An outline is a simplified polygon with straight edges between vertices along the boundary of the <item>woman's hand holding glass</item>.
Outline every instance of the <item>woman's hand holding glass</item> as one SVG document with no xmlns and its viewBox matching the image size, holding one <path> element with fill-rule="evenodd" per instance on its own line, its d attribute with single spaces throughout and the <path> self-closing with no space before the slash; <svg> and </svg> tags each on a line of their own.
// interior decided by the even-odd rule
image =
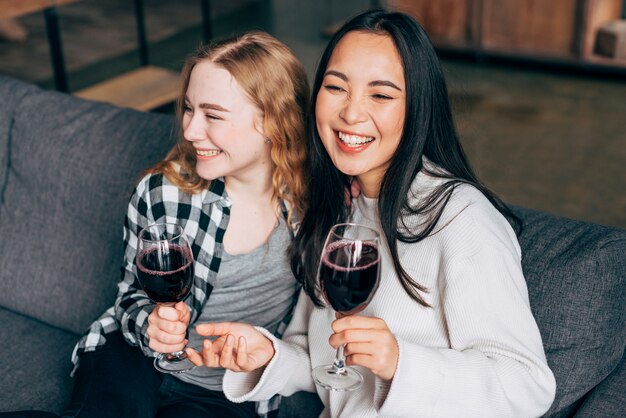
<svg viewBox="0 0 626 418">
<path fill-rule="evenodd" d="M 344 345 L 344 355 L 346 359 L 346 365 L 356 365 L 365 367 L 382 380 L 389 381 L 394 377 L 398 361 L 399 351 L 397 341 L 384 320 L 379 318 L 354 315 L 340 317 L 332 323 L 333 333 L 328 341 L 334 349 Z"/>
<path fill-rule="evenodd" d="M 171 353 L 180 351 L 184 349 L 187 342 L 186 337 L 186 332 L 190 319 L 190 311 L 188 306 L 183 302 L 178 302 L 174 306 L 161 304 L 158 304 L 151 313 L 148 318 L 147 334 L 149 338 L 149 347 L 156 352 L 163 353 Z"/>
<path fill-rule="evenodd" d="M 240 323 L 204 323 L 196 326 L 196 330 L 199 335 L 209 337 L 218 337 L 214 340 L 204 339 L 202 350 L 198 352 L 190 348 L 186 350 L 189 359 L 197 366 L 220 367 L 237 372 L 247 372 L 255 370 L 268 364 L 275 354 L 273 342 L 251 325 Z"/>
</svg>

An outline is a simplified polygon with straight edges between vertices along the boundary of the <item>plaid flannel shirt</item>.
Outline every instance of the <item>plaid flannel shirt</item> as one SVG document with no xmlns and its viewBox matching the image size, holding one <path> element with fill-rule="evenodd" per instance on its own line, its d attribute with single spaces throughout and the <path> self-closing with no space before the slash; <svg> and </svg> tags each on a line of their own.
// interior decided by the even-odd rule
<svg viewBox="0 0 626 418">
<path fill-rule="evenodd" d="M 223 247 L 223 239 L 229 220 L 231 202 L 226 193 L 223 180 L 219 179 L 211 182 L 210 188 L 198 194 L 191 195 L 181 191 L 167 180 L 162 174 L 149 174 L 140 181 L 130 199 L 124 225 L 124 246 L 125 250 L 122 280 L 118 284 L 118 293 L 114 305 L 92 324 L 86 334 L 79 341 L 72 352 L 73 374 L 77 367 L 82 353 L 96 350 L 105 343 L 107 334 L 119 329 L 128 343 L 141 349 L 145 355 L 154 357 L 158 354 L 148 347 L 149 341 L 146 332 L 148 324 L 147 319 L 155 305 L 143 290 L 137 279 L 135 258 L 139 231 L 149 225 L 160 222 L 172 222 L 181 225 L 190 242 L 194 258 L 194 280 L 192 289 L 185 301 L 189 306 L 191 315 L 190 324 L 194 323 L 199 316 L 215 283 L 220 264 Z M 269 412 L 278 408 L 280 397 L 274 397 L 271 401 L 257 403 L 257 413 L 263 417 Z M 284 318 L 277 332 L 280 337 L 291 317 Z M 283 215 L 287 214 L 283 204 Z"/>
</svg>

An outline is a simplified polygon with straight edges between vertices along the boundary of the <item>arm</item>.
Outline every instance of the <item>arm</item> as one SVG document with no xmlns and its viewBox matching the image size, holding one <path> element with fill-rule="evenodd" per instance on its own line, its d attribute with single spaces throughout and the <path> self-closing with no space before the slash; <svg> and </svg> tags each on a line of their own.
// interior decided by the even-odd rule
<svg viewBox="0 0 626 418">
<path fill-rule="evenodd" d="M 213 344 L 205 342 L 204 351 L 211 349 L 201 359 L 191 350 L 187 351 L 196 364 L 203 364 L 213 367 L 219 366 L 228 368 L 224 378 L 223 389 L 228 399 L 234 402 L 242 402 L 250 400 L 266 400 L 276 394 L 289 395 L 297 391 L 315 391 L 315 386 L 311 377 L 311 369 L 308 351 L 308 318 L 314 308 L 309 298 L 301 291 L 294 313 L 293 318 L 284 335 L 284 340 L 280 340 L 264 329 L 242 324 L 203 324 L 196 327 L 200 335 L 215 335 L 219 337 Z M 244 345 L 245 353 L 237 352 Z M 228 335 L 233 337 L 227 341 Z"/>
<path fill-rule="evenodd" d="M 115 303 L 115 317 L 127 342 L 134 346 L 139 346 L 146 355 L 153 356 L 154 352 L 149 348 L 149 339 L 147 334 L 148 318 L 155 306 L 142 289 L 136 275 L 135 254 L 136 256 L 138 234 L 140 230 L 151 222 L 150 203 L 148 185 L 148 176 L 139 183 L 130 200 L 124 225 L 124 256 L 123 279 L 118 285 L 118 292 Z"/>
<path fill-rule="evenodd" d="M 438 280 L 438 299 L 449 344 L 448 348 L 427 347 L 398 337 L 399 352 L 397 370 L 379 411 L 383 415 L 402 415 L 411 410 L 414 416 L 476 416 L 489 417 L 512 416 L 518 417 L 539 416 L 549 408 L 555 394 L 555 379 L 547 365 L 540 335 L 529 306 L 526 286 L 519 259 L 507 234 L 492 235 L 493 225 L 482 224 L 471 218 L 469 224 L 477 227 L 451 231 L 450 239 L 471 242 L 472 251 L 468 252 L 453 245 L 454 254 L 447 249 L 443 258 Z"/>
</svg>

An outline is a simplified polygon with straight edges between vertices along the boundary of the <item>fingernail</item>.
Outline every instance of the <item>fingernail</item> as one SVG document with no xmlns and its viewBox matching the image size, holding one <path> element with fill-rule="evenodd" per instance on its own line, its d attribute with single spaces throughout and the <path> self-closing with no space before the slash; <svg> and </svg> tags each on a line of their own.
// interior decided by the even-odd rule
<svg viewBox="0 0 626 418">
<path fill-rule="evenodd" d="M 232 335 L 228 335 L 226 339 L 226 344 L 231 345 L 234 343 L 234 337 Z"/>
<path fill-rule="evenodd" d="M 204 339 L 203 344 L 204 349 L 209 349 L 210 347 L 210 342 L 209 340 L 205 340 Z"/>
</svg>

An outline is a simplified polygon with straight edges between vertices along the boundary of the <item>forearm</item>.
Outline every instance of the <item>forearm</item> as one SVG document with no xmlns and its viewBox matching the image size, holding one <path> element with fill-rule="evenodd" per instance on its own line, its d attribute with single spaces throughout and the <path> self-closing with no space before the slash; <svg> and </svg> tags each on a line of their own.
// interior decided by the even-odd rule
<svg viewBox="0 0 626 418">
<path fill-rule="evenodd" d="M 267 400 L 276 394 L 288 396 L 298 391 L 315 391 L 315 386 L 312 380 L 310 370 L 310 360 L 306 346 L 306 336 L 292 337 L 287 341 L 280 340 L 263 328 L 256 328 L 272 341 L 275 353 L 273 357 L 265 367 L 248 373 L 240 373 L 227 371 L 224 378 L 223 389 L 227 398 L 234 402 L 257 401 Z"/>
<path fill-rule="evenodd" d="M 224 380 L 223 388 L 226 395 L 231 401 L 238 402 L 249 400 L 266 400 L 278 393 L 287 396 L 298 391 L 315 391 L 315 385 L 311 377 L 311 362 L 309 354 L 308 333 L 309 321 L 313 306 L 307 295 L 301 291 L 295 308 L 293 317 L 283 336 L 284 340 L 280 340 L 263 328 L 256 328 L 261 332 L 272 342 L 274 349 L 274 355 L 266 367 L 253 373 L 236 373 L 227 371 Z"/>
<path fill-rule="evenodd" d="M 383 399 L 379 411 L 380 415 L 401 416 L 437 416 L 446 417 L 469 416 L 494 417 L 510 416 L 521 417 L 539 416 L 549 408 L 554 395 L 554 380 L 551 372 L 541 359 L 528 357 L 505 347 L 476 345 L 463 351 L 425 347 L 420 345 L 399 341 L 400 352 L 397 370 L 391 385 L 377 390 L 389 390 L 386 394 L 375 396 Z"/>
<path fill-rule="evenodd" d="M 124 337 L 128 343 L 135 346 L 139 346 L 146 355 L 153 355 L 154 353 L 148 346 L 149 341 L 146 332 L 148 324 L 147 320 L 155 305 L 139 287 L 138 281 L 132 273 L 126 271 L 123 280 L 118 285 L 119 289 L 115 304 L 115 317 L 119 324 Z"/>
</svg>

